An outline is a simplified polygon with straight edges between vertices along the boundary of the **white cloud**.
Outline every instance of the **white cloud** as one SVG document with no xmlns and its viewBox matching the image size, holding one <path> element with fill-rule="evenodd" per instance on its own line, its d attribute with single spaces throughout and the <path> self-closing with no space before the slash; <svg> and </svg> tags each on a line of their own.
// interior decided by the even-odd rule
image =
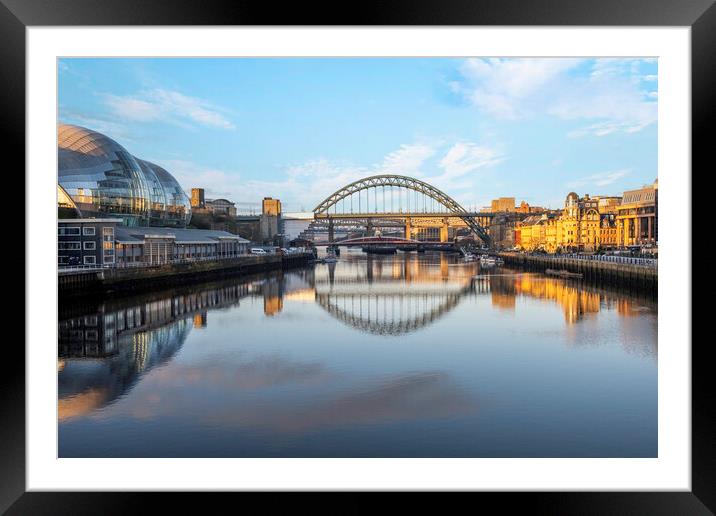
<svg viewBox="0 0 716 516">
<path fill-rule="evenodd" d="M 60 123 L 64 123 L 82 126 L 106 135 L 120 142 L 131 142 L 135 140 L 136 134 L 123 125 L 115 120 L 108 120 L 102 117 L 89 116 L 65 110 L 60 106 Z"/>
<path fill-rule="evenodd" d="M 639 59 L 606 58 L 597 60 L 554 58 L 521 58 L 517 59 L 467 59 L 460 68 L 463 80 L 449 84 L 451 90 L 462 95 L 481 111 L 499 119 L 515 120 L 542 114 L 566 120 L 591 120 L 593 124 L 572 132 L 571 136 L 581 136 L 589 134 L 601 136 L 615 132 L 637 132 L 657 121 L 656 95 L 639 88 L 640 81 L 655 81 L 656 77 L 642 74 L 640 69 L 645 60 Z M 575 73 L 576 69 L 591 66 L 586 73 Z"/>
<path fill-rule="evenodd" d="M 141 92 L 135 95 L 120 96 L 109 94 L 104 95 L 104 102 L 117 117 L 129 120 L 142 122 L 161 121 L 167 121 L 184 125 L 198 125 L 223 129 L 234 129 L 235 127 L 218 109 L 205 100 L 185 95 L 179 92 L 157 88 Z"/>
<path fill-rule="evenodd" d="M 622 169 L 620 170 L 603 172 L 584 177 L 573 181 L 566 184 L 570 188 L 580 188 L 590 186 L 595 186 L 600 187 L 610 185 L 630 173 L 631 169 Z"/>
<path fill-rule="evenodd" d="M 514 59 L 481 59 L 473 58 L 465 61 L 460 70 L 467 83 L 463 85 L 463 92 L 475 106 L 499 118 L 512 119 L 521 118 L 533 111 L 530 100 L 546 90 L 548 85 L 568 70 L 580 64 L 580 59 L 538 58 Z"/>
<path fill-rule="evenodd" d="M 436 151 L 432 146 L 422 143 L 415 143 L 417 144 L 401 145 L 400 149 L 390 153 L 385 157 L 381 166 L 382 173 L 410 175 L 411 174 L 420 174 L 422 166 L 426 160 L 434 155 Z"/>
<path fill-rule="evenodd" d="M 650 125 L 651 121 L 608 121 L 594 124 L 574 130 L 568 133 L 569 138 L 579 138 L 587 135 L 600 136 L 605 136 L 617 132 L 634 133 L 639 131 Z"/>
<path fill-rule="evenodd" d="M 439 164 L 443 171 L 440 177 L 444 179 L 452 179 L 461 177 L 477 169 L 494 165 L 500 163 L 505 158 L 494 149 L 486 146 L 482 146 L 469 142 L 458 142 L 451 147 L 440 161 Z"/>
<path fill-rule="evenodd" d="M 185 191 L 190 192 L 191 188 L 198 187 L 205 189 L 205 197 L 210 198 L 227 198 L 231 200 L 239 199 L 241 190 L 240 175 L 238 171 L 227 171 L 198 164 L 188 160 L 170 159 L 148 159 L 152 162 L 164 167 L 174 176 Z"/>
<path fill-rule="evenodd" d="M 438 144 L 417 143 L 401 145 L 397 150 L 389 153 L 377 164 L 364 166 L 351 163 L 332 161 L 322 158 L 286 167 L 282 178 L 275 180 L 242 180 L 239 171 L 224 171 L 183 160 L 151 160 L 164 167 L 174 175 L 185 190 L 189 191 L 193 187 L 203 187 L 208 198 L 225 197 L 237 203 L 256 203 L 265 196 L 273 196 L 281 199 L 285 211 L 309 210 L 333 192 L 350 183 L 368 176 L 389 173 L 419 177 L 439 188 L 446 188 L 458 195 L 463 190 L 475 191 L 482 177 L 470 173 L 499 163 L 505 158 L 494 149 L 469 142 L 458 142 L 449 147 Z"/>
</svg>

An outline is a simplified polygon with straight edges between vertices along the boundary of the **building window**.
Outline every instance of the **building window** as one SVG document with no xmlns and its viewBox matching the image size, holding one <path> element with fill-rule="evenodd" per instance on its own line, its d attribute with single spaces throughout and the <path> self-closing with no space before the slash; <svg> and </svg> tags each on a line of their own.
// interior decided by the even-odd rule
<svg viewBox="0 0 716 516">
<path fill-rule="evenodd" d="M 96 264 L 96 257 L 94 256 L 84 256 L 84 264 L 89 264 L 93 265 Z"/>
<path fill-rule="evenodd" d="M 80 250 L 81 248 L 80 242 L 73 241 L 71 242 L 58 242 L 58 250 Z"/>
<path fill-rule="evenodd" d="M 96 243 L 93 241 L 85 241 L 87 242 L 83 242 L 83 246 L 84 250 L 95 250 L 96 248 Z"/>
<path fill-rule="evenodd" d="M 95 234 L 95 227 L 83 227 L 83 235 L 88 236 L 94 236 Z"/>
<path fill-rule="evenodd" d="M 58 230 L 58 235 L 61 236 L 73 236 L 80 235 L 80 228 L 78 227 L 59 227 Z"/>
</svg>

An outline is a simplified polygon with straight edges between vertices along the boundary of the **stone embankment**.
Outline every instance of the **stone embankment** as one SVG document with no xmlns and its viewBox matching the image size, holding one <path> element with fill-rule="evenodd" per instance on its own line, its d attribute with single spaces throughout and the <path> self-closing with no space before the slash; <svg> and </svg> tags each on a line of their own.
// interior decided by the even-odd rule
<svg viewBox="0 0 716 516">
<path fill-rule="evenodd" d="M 312 253 L 297 253 L 289 255 L 250 255 L 227 259 L 171 263 L 150 266 L 118 267 L 82 270 L 59 270 L 58 275 L 58 290 L 60 294 L 80 294 L 90 292 L 126 290 L 141 290 L 158 287 L 229 276 L 243 275 L 267 271 L 285 269 L 307 265 L 314 257 Z"/>
<path fill-rule="evenodd" d="M 531 255 L 519 253 L 497 253 L 504 261 L 506 265 L 516 266 L 529 270 L 544 272 L 548 269 L 582 274 L 584 280 L 590 283 L 609 285 L 656 294 L 658 289 L 658 269 L 656 265 L 647 265 L 634 263 L 614 262 L 582 258 L 564 257 L 557 255 Z"/>
</svg>

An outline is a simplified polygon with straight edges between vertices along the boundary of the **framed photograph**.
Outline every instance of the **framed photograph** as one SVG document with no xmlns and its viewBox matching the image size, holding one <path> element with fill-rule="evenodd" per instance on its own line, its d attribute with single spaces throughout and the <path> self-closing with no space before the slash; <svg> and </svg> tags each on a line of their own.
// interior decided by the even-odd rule
<svg viewBox="0 0 716 516">
<path fill-rule="evenodd" d="M 4 397 L 2 510 L 10 514 L 126 514 L 153 497 L 186 492 L 327 491 L 458 491 L 497 501 L 506 508 L 553 514 L 712 514 L 715 506 L 714 415 L 705 352 L 691 341 L 692 164 L 706 157 L 706 124 L 712 116 L 716 9 L 709 0 L 642 2 L 448 2 L 387 6 L 346 17 L 333 9 L 303 6 L 279 12 L 253 3 L 144 3 L 1 0 L 4 140 L 25 169 L 26 349 L 14 349 Z M 357 512 L 363 500 L 352 495 L 347 504 Z"/>
</svg>

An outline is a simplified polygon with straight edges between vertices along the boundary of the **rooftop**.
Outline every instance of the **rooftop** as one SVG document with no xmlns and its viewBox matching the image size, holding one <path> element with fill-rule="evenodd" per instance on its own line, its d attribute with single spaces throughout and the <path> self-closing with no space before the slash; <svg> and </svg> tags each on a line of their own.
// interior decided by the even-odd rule
<svg viewBox="0 0 716 516">
<path fill-rule="evenodd" d="M 135 242 L 140 243 L 146 238 L 157 237 L 174 238 L 175 242 L 179 244 L 183 243 L 202 244 L 215 244 L 223 240 L 234 240 L 240 243 L 249 243 L 249 241 L 243 238 L 225 231 L 217 230 L 188 229 L 176 228 L 148 227 L 130 227 L 123 226 L 115 228 L 115 240 L 125 243 Z"/>
</svg>

